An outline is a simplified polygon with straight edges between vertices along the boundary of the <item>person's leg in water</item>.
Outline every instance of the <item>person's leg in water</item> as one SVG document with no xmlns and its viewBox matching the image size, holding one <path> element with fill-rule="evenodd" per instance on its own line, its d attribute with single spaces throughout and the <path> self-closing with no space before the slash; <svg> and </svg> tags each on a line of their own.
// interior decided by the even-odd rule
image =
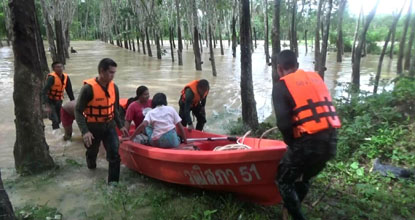
<svg viewBox="0 0 415 220">
<path fill-rule="evenodd" d="M 64 127 L 65 133 L 63 139 L 66 141 L 71 139 L 73 130 L 72 129 L 72 125 L 75 118 L 64 110 L 64 108 L 61 108 L 60 113 L 62 125 Z"/>
<path fill-rule="evenodd" d="M 90 132 L 93 134 L 94 138 L 92 141 L 92 145 L 89 147 L 85 146 L 86 150 L 87 148 L 86 155 L 86 159 L 87 165 L 89 169 L 95 169 L 96 167 L 96 163 L 97 157 L 99 150 L 100 144 L 104 135 L 103 133 L 102 135 L 100 130 L 91 130 L 90 128 Z"/>
<path fill-rule="evenodd" d="M 62 102 L 63 101 L 55 101 L 49 100 L 48 104 L 50 108 L 50 113 L 49 118 L 52 122 L 52 130 L 59 129 L 60 119 L 60 110 Z"/>
<path fill-rule="evenodd" d="M 117 134 L 115 128 L 108 128 L 103 139 L 103 144 L 106 150 L 106 156 L 108 163 L 109 161 L 108 172 L 108 185 L 112 182 L 119 182 L 120 170 L 120 161 L 121 161 L 119 153 L 119 139 Z"/>
<path fill-rule="evenodd" d="M 191 111 L 192 111 L 196 118 L 197 119 L 196 130 L 202 131 L 206 122 L 206 115 L 204 107 L 203 107 L 200 105 L 199 105 L 195 107 L 192 107 Z"/>
</svg>

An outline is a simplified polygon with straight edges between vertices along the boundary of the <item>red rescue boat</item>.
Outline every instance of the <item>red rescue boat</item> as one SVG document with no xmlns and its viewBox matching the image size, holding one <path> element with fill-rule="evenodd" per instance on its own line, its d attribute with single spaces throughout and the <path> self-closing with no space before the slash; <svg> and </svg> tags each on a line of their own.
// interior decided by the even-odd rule
<svg viewBox="0 0 415 220">
<path fill-rule="evenodd" d="M 187 145 L 183 144 L 178 148 L 185 148 L 190 145 L 199 150 L 164 149 L 140 144 L 129 141 L 122 142 L 119 150 L 122 162 L 127 167 L 144 175 L 164 181 L 179 184 L 211 190 L 226 191 L 232 192 L 244 199 L 264 205 L 272 205 L 281 201 L 277 186 L 275 182 L 276 175 L 279 162 L 286 150 L 286 146 L 284 142 L 275 140 L 252 138 L 245 138 L 242 143 L 251 147 L 251 149 L 245 150 L 213 151 L 214 147 L 235 144 L 235 140 L 228 140 L 226 136 L 193 130 L 192 132 L 188 132 L 187 137 L 200 139 L 207 138 L 216 138 L 216 140 L 203 140 L 191 142 Z"/>
</svg>

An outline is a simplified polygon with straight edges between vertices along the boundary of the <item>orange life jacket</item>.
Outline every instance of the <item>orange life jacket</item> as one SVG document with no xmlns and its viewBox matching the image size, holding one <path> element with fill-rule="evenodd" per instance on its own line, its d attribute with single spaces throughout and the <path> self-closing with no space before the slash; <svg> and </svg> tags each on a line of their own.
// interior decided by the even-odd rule
<svg viewBox="0 0 415 220">
<path fill-rule="evenodd" d="M 194 95 L 194 96 L 192 104 L 194 107 L 198 105 L 199 105 L 200 101 L 205 98 L 207 97 L 209 91 L 206 91 L 206 92 L 201 98 L 197 89 L 197 86 L 199 82 L 199 80 L 193 80 L 185 86 L 183 90 L 181 92 L 181 99 L 184 103 L 186 99 L 185 94 L 186 92 L 184 91 L 188 88 L 190 88 L 192 91 Z"/>
<path fill-rule="evenodd" d="M 289 74 L 279 79 L 284 81 L 296 105 L 293 111 L 294 138 L 300 137 L 304 134 L 313 134 L 329 128 L 341 128 L 341 123 L 332 102 L 331 96 L 324 82 L 318 73 L 312 72 L 306 72 L 302 70 L 298 70 L 294 73 Z"/>
<path fill-rule="evenodd" d="M 87 122 L 107 122 L 111 121 L 114 117 L 114 112 L 116 97 L 115 90 L 115 86 L 112 80 L 109 84 L 108 83 L 107 92 L 105 92 L 101 85 L 97 82 L 95 78 L 84 80 L 84 84 L 88 84 L 91 85 L 93 92 L 93 98 L 87 105 L 84 111 L 84 115 L 86 118 Z"/>
<path fill-rule="evenodd" d="M 53 76 L 54 78 L 54 83 L 48 93 L 48 95 L 49 99 L 54 100 L 63 100 L 64 98 L 64 91 L 66 87 L 67 83 L 68 75 L 65 73 L 63 73 L 64 79 L 62 84 L 62 81 L 58 74 L 54 72 L 48 74 L 48 78 L 49 76 Z"/>
<path fill-rule="evenodd" d="M 125 110 L 127 110 L 127 106 L 128 100 L 127 98 L 120 98 L 119 101 L 119 105 Z"/>
</svg>

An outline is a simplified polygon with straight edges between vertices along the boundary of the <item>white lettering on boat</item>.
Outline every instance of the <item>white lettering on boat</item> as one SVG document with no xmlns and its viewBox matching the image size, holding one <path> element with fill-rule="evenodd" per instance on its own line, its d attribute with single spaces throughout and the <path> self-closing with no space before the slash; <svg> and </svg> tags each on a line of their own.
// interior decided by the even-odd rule
<svg viewBox="0 0 415 220">
<path fill-rule="evenodd" d="M 193 165 L 191 170 L 183 170 L 184 176 L 188 177 L 191 184 L 198 185 L 222 185 L 237 184 L 240 182 L 244 182 L 249 183 L 255 180 L 261 180 L 261 177 L 254 163 L 249 166 L 242 166 L 238 169 L 241 179 L 237 177 L 232 169 L 214 169 L 216 170 L 209 169 L 203 170 L 197 165 Z"/>
</svg>

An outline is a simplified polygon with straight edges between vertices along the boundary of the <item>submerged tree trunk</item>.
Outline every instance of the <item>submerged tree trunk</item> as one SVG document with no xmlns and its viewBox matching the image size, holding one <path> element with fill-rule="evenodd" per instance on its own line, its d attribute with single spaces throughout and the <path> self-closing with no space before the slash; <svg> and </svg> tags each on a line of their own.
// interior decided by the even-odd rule
<svg viewBox="0 0 415 220">
<path fill-rule="evenodd" d="M 234 5 L 233 11 L 232 14 L 232 21 L 231 25 L 232 33 L 232 54 L 235 59 L 236 55 L 237 40 L 236 31 L 236 12 L 238 7 L 237 0 L 235 0 Z"/>
<path fill-rule="evenodd" d="M 171 53 L 172 62 L 174 62 L 174 55 L 173 40 L 174 42 L 173 35 L 173 27 L 170 27 L 169 30 L 169 38 Z"/>
<path fill-rule="evenodd" d="M 150 43 L 148 31 L 148 27 L 145 27 L 145 31 L 146 39 L 147 48 L 148 56 L 151 57 L 152 57 L 152 52 Z"/>
<path fill-rule="evenodd" d="M 253 28 L 254 38 L 254 46 L 255 50 L 257 47 L 257 39 L 256 30 L 257 29 Z"/>
<path fill-rule="evenodd" d="M 347 0 L 341 0 L 339 8 L 339 16 L 337 32 L 337 43 L 336 41 L 337 49 L 337 62 L 342 62 L 342 56 L 344 51 L 343 32 L 342 28 L 343 18 L 345 7 L 347 3 Z"/>
<path fill-rule="evenodd" d="M 393 55 L 394 51 L 393 52 L 394 48 L 395 38 L 396 28 L 395 28 L 392 33 L 391 42 L 391 44 L 389 54 L 389 58 L 392 59 L 393 59 Z"/>
<path fill-rule="evenodd" d="M 224 55 L 224 50 L 222 40 L 222 33 L 221 26 L 220 26 L 219 27 L 219 39 L 220 43 L 221 55 Z M 220 25 L 220 22 L 219 24 Z"/>
<path fill-rule="evenodd" d="M 146 49 L 145 42 L 146 36 L 145 31 L 141 30 L 140 33 L 141 31 L 141 36 L 142 46 L 143 54 L 146 54 Z"/>
<path fill-rule="evenodd" d="M 413 0 L 410 0 L 410 2 L 407 15 L 405 22 L 401 40 L 399 46 L 399 52 L 397 64 L 397 72 L 398 74 L 402 74 L 403 70 L 403 63 L 405 46 L 406 40 L 406 36 L 408 28 L 410 21 L 411 14 L 412 10 L 412 6 Z"/>
<path fill-rule="evenodd" d="M 265 26 L 264 33 L 265 31 L 264 42 L 264 47 L 266 62 L 267 66 L 269 63 L 270 56 L 269 51 L 269 32 L 268 15 L 268 0 L 265 0 L 265 9 L 264 20 Z"/>
<path fill-rule="evenodd" d="M 298 58 L 298 48 L 297 37 L 296 22 L 295 17 L 296 19 L 297 9 L 297 0 L 293 0 L 292 12 L 291 27 L 290 31 L 291 35 L 290 42 L 290 48 L 296 55 Z"/>
<path fill-rule="evenodd" d="M 393 22 L 390 27 L 387 37 L 386 37 L 384 45 L 381 53 L 379 59 L 376 76 L 375 77 L 374 88 L 373 93 L 375 94 L 377 93 L 378 85 L 380 80 L 382 65 L 383 61 L 386 51 L 390 38 L 395 29 L 398 22 L 402 13 L 404 6 L 403 6 L 398 15 L 394 18 Z"/>
<path fill-rule="evenodd" d="M 41 106 L 41 96 L 43 83 L 48 71 L 45 52 L 42 39 L 39 31 L 40 29 L 37 19 L 34 0 L 11 0 L 9 4 L 11 13 L 11 18 L 13 26 L 13 34 L 14 68 L 14 86 L 13 97 L 15 110 L 16 141 L 14 147 L 15 166 L 18 173 L 27 174 L 38 173 L 50 169 L 54 167 L 54 162 L 52 158 L 49 154 L 49 148 L 45 139 L 43 119 L 43 112 Z"/>
<path fill-rule="evenodd" d="M 407 50 L 405 55 L 404 70 L 409 70 L 410 64 L 412 53 L 412 48 L 415 36 L 415 17 L 413 17 L 412 20 L 411 31 L 408 43 Z"/>
<path fill-rule="evenodd" d="M 0 171 L 0 216 L 2 220 L 12 220 L 16 219 L 14 213 L 12 205 L 10 201 L 7 193 L 4 188 L 1 176 L 1 169 Z"/>
<path fill-rule="evenodd" d="M 352 88 L 354 92 L 358 92 L 359 91 L 360 83 L 360 64 L 362 51 L 364 43 L 366 40 L 366 34 L 370 25 L 370 24 L 374 17 L 380 0 L 377 0 L 374 7 L 368 15 L 362 32 L 359 39 L 354 55 L 354 62 L 352 65 Z"/>
<path fill-rule="evenodd" d="M 323 33 L 323 39 L 321 51 L 320 56 L 319 67 L 319 71 L 318 71 L 321 77 L 324 79 L 324 73 L 326 69 L 326 59 L 327 55 L 328 41 L 330 26 L 330 22 L 332 6 L 332 0 L 328 0 L 329 6 L 329 8 L 326 17 L 326 27 L 324 32 Z"/>
<path fill-rule="evenodd" d="M 250 28 L 251 24 L 250 9 L 249 0 L 241 0 L 241 10 L 240 23 L 241 61 L 241 79 L 240 83 L 241 87 L 242 116 L 243 121 L 245 125 L 247 125 L 252 129 L 256 129 L 258 126 L 258 120 L 254 95 L 252 77 L 252 64 L 251 49 Z"/>
<path fill-rule="evenodd" d="M 315 31 L 315 41 L 314 56 L 315 68 L 314 66 L 315 71 L 319 71 L 319 69 L 320 63 L 319 65 L 320 59 L 320 29 L 322 25 L 321 26 L 321 21 L 322 5 L 324 0 L 319 0 L 317 14 L 316 26 Z"/>
<path fill-rule="evenodd" d="M 277 72 L 277 58 L 278 54 L 281 50 L 280 35 L 280 10 L 281 0 L 274 0 L 274 14 L 273 19 L 272 40 L 272 78 L 273 84 L 277 82 L 279 80 L 279 76 Z"/>
<path fill-rule="evenodd" d="M 57 53 L 57 57 L 58 61 L 62 62 L 62 64 L 66 65 L 66 59 L 64 50 L 65 46 L 65 41 L 64 41 L 62 25 L 62 21 L 55 18 L 55 29 L 56 35 Z"/>
<path fill-rule="evenodd" d="M 49 49 L 51 56 L 53 62 L 57 61 L 58 59 L 56 51 L 56 48 L 54 40 L 54 33 L 53 29 L 49 16 L 49 12 L 46 5 L 45 0 L 41 0 L 40 2 L 42 6 L 42 10 L 44 18 L 44 23 L 45 21 L 47 40 L 48 38 Z"/>
<path fill-rule="evenodd" d="M 196 1 L 194 0 L 192 0 L 192 7 L 193 25 L 193 32 L 194 36 L 193 41 L 193 49 L 195 57 L 195 66 L 196 70 L 202 70 L 202 63 L 200 50 L 199 45 L 199 40 L 198 21 L 197 10 L 196 5 Z"/>
<path fill-rule="evenodd" d="M 213 42 L 212 35 L 211 26 L 209 23 L 209 43 L 210 55 L 210 59 L 212 67 L 212 72 L 213 76 L 217 76 L 217 73 L 215 64 L 214 51 L 212 45 L 212 40 Z"/>
<path fill-rule="evenodd" d="M 155 32 L 155 40 L 157 53 L 157 57 L 159 60 L 162 59 L 162 54 L 160 42 L 160 37 L 158 32 Z"/>
<path fill-rule="evenodd" d="M 352 63 L 354 63 L 355 56 L 354 56 L 356 48 L 356 44 L 358 39 L 359 29 L 360 31 L 360 26 L 363 15 L 363 8 L 361 8 L 358 19 L 356 26 L 354 35 L 354 39 L 352 49 Z"/>
<path fill-rule="evenodd" d="M 308 44 L 307 40 L 308 42 L 307 35 L 308 30 L 305 30 L 304 33 L 305 48 L 305 52 L 306 56 L 308 52 L 308 47 L 307 42 Z"/>
<path fill-rule="evenodd" d="M 178 63 L 180 66 L 183 65 L 182 54 L 183 47 L 181 31 L 180 15 L 179 4 L 179 0 L 175 0 L 176 8 L 177 22 L 177 26 L 178 44 L 178 51 L 177 49 L 178 57 Z"/>
</svg>

